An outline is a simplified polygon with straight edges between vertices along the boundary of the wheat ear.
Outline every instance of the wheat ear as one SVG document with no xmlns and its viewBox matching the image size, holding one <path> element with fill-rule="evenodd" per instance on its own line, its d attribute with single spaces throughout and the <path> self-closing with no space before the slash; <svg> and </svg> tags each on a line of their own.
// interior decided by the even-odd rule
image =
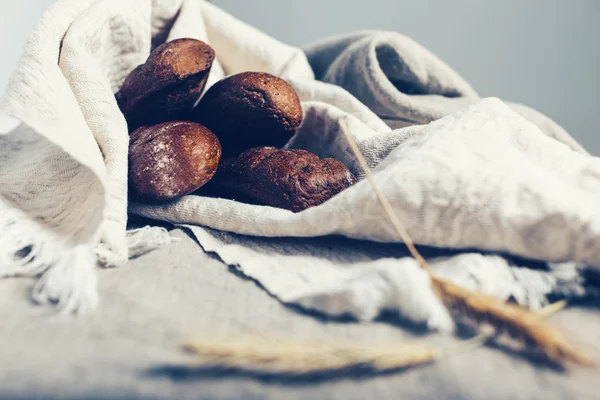
<svg viewBox="0 0 600 400">
<path fill-rule="evenodd" d="M 362 366 L 367 366 L 379 371 L 395 369 L 423 364 L 435 361 L 442 356 L 442 352 L 437 348 L 420 343 L 410 342 L 376 346 L 370 345 L 361 346 L 348 344 L 332 343 L 302 343 L 286 342 L 263 338 L 244 338 L 234 339 L 223 338 L 206 340 L 195 340 L 189 341 L 184 345 L 184 349 L 202 356 L 209 363 L 247 369 L 256 369 L 273 373 L 283 373 L 304 374 L 322 371 L 338 370 L 351 367 Z"/>
<path fill-rule="evenodd" d="M 350 134 L 346 120 L 340 117 L 339 125 L 362 168 L 367 179 L 397 232 L 408 248 L 411 254 L 419 264 L 430 276 L 433 288 L 455 319 L 461 322 L 470 322 L 479 327 L 485 325 L 491 326 L 497 334 L 504 332 L 528 346 L 539 349 L 550 359 L 558 363 L 569 361 L 582 365 L 593 365 L 592 360 L 570 344 L 558 331 L 548 324 L 538 315 L 522 307 L 504 303 L 488 295 L 463 288 L 444 278 L 435 274 L 426 261 L 420 254 L 389 202 L 376 182 L 372 172 L 353 138 Z"/>
<path fill-rule="evenodd" d="M 218 365 L 256 370 L 272 373 L 284 373 L 300 375 L 322 371 L 338 370 L 355 366 L 367 366 L 379 372 L 430 363 L 445 357 L 463 353 L 479 348 L 490 338 L 491 334 L 483 334 L 442 349 L 418 342 L 408 341 L 375 346 L 371 344 L 360 345 L 322 342 L 315 343 L 307 342 L 280 341 L 262 336 L 212 339 L 195 339 L 187 341 L 182 347 L 186 350 L 200 356 L 206 365 Z M 565 302 L 559 302 L 546 307 L 536 314 L 544 319 L 564 308 Z"/>
</svg>

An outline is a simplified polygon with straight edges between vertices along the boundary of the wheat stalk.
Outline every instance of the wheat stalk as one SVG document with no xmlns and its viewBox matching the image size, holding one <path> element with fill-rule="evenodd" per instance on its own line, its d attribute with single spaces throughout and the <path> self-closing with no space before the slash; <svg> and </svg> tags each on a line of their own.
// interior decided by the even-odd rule
<svg viewBox="0 0 600 400">
<path fill-rule="evenodd" d="M 322 371 L 338 370 L 355 366 L 369 366 L 378 371 L 383 371 L 433 362 L 441 357 L 442 353 L 438 348 L 416 342 L 396 343 L 388 345 L 370 345 L 362 346 L 349 344 L 331 343 L 314 343 L 308 342 L 302 343 L 286 342 L 263 338 L 245 338 L 226 338 L 197 340 L 189 341 L 184 345 L 184 349 L 202 356 L 206 363 L 246 369 L 256 369 L 273 373 L 283 373 L 304 374 Z"/>
<path fill-rule="evenodd" d="M 539 349 L 551 360 L 558 363 L 569 361 L 582 365 L 593 365 L 592 360 L 573 346 L 554 328 L 548 324 L 538 315 L 522 307 L 504 303 L 488 295 L 463 288 L 433 272 L 424 258 L 420 255 L 408 233 L 400 221 L 389 202 L 376 182 L 372 172 L 353 138 L 350 133 L 345 119 L 340 118 L 339 124 L 354 154 L 362 168 L 367 179 L 397 232 L 408 248 L 411 254 L 430 277 L 434 290 L 458 322 L 468 322 L 480 327 L 487 325 L 491 327 L 496 334 L 505 333 L 529 347 Z"/>
<path fill-rule="evenodd" d="M 338 370 L 358 366 L 365 366 L 379 372 L 420 365 L 433 362 L 442 358 L 474 350 L 483 344 L 494 334 L 490 332 L 442 349 L 419 342 L 410 341 L 376 345 L 368 344 L 362 345 L 325 342 L 304 342 L 282 341 L 263 336 L 209 339 L 195 339 L 187 341 L 183 346 L 185 350 L 201 356 L 204 365 L 218 365 L 281 374 L 285 373 L 299 375 L 324 371 Z M 548 306 L 537 313 L 540 318 L 545 318 L 557 312 L 565 306 L 565 301 Z"/>
</svg>

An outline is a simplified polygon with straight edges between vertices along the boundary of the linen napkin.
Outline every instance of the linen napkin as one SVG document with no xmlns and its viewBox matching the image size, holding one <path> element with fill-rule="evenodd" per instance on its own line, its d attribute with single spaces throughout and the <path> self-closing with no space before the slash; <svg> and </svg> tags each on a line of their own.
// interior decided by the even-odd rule
<svg viewBox="0 0 600 400">
<path fill-rule="evenodd" d="M 217 56 L 207 87 L 226 76 L 247 70 L 268 72 L 288 80 L 298 92 L 304 109 L 304 123 L 286 147 L 307 149 L 323 157 L 334 157 L 345 163 L 360 179 L 364 176 L 339 128 L 339 118 L 344 118 L 385 193 L 416 243 L 436 249 L 427 254 L 435 268 L 458 283 L 533 307 L 543 306 L 549 294 L 582 295 L 586 291 L 579 265 L 600 266 L 599 228 L 600 214 L 592 207 L 600 192 L 600 164 L 558 125 L 530 108 L 491 99 L 479 99 L 475 91 L 451 68 L 417 43 L 397 33 L 370 31 L 325 40 L 302 50 L 277 41 L 203 0 L 59 0 L 46 12 L 32 34 L 1 104 L 4 115 L 0 138 L 0 276 L 23 275 L 40 276 L 32 295 L 37 302 L 56 303 L 64 311 L 85 311 L 97 304 L 95 265 L 119 266 L 128 258 L 169 242 L 164 230 L 150 228 L 127 233 L 127 212 L 191 228 L 202 247 L 256 280 L 280 300 L 331 315 L 350 314 L 367 321 L 386 309 L 398 310 L 408 318 L 437 329 L 450 329 L 450 318 L 429 287 L 427 277 L 408 256 L 366 180 L 360 182 L 320 206 L 297 213 L 223 199 L 188 196 L 162 207 L 127 202 L 127 126 L 113 96 L 129 72 L 145 60 L 151 50 L 163 42 L 186 36 L 202 40 L 214 47 Z"/>
</svg>

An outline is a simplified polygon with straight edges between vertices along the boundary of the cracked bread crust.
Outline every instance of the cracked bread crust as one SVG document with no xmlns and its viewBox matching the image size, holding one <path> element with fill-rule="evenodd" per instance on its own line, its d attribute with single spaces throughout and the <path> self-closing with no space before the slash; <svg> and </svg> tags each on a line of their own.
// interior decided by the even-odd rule
<svg viewBox="0 0 600 400">
<path fill-rule="evenodd" d="M 304 150 L 286 150 L 267 147 L 250 149 L 235 159 L 221 164 L 215 177 L 207 187 L 216 195 L 250 203 L 267 205 L 286 209 L 296 212 L 321 204 L 340 192 L 353 185 L 356 181 L 354 175 L 339 161 L 329 158 L 321 159 L 316 155 Z"/>
<path fill-rule="evenodd" d="M 158 47 L 151 53 L 146 62 L 133 70 L 128 76 L 116 96 L 120 108 L 127 120 L 130 132 L 141 126 L 150 125 L 177 119 L 188 119 L 193 107 L 204 89 L 215 57 L 214 50 L 207 44 L 197 40 L 184 38 L 171 41 Z"/>
<path fill-rule="evenodd" d="M 294 89 L 284 80 L 267 73 L 255 72 L 244 72 L 224 79 L 218 82 L 209 89 L 193 112 L 193 120 L 202 124 L 214 132 L 222 143 L 224 155 L 238 155 L 249 148 L 267 146 L 282 147 L 289 141 L 301 124 L 303 115 L 299 98 Z"/>
<path fill-rule="evenodd" d="M 175 121 L 152 126 L 141 127 L 130 135 L 129 158 L 129 185 L 131 198 L 145 203 L 159 203 L 171 201 L 191 193 L 206 184 L 215 174 L 221 155 L 221 150 L 218 140 L 214 134 L 201 125 L 191 122 Z"/>
</svg>

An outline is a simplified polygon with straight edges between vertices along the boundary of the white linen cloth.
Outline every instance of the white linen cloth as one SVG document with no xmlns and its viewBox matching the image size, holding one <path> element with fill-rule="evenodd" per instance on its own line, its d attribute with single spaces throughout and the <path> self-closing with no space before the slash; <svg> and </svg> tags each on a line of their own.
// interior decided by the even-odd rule
<svg viewBox="0 0 600 400">
<path fill-rule="evenodd" d="M 57 303 L 64 311 L 84 311 L 97 304 L 95 265 L 114 266 L 126 263 L 130 249 L 137 254 L 168 241 L 163 230 L 150 229 L 126 233 L 127 212 L 189 227 L 203 247 L 259 282 L 277 298 L 331 315 L 348 313 L 367 321 L 386 309 L 396 309 L 412 320 L 440 329 L 451 328 L 450 318 L 429 287 L 428 279 L 398 244 L 399 254 L 382 251 L 375 242 L 400 242 L 367 181 L 360 182 L 320 206 L 297 213 L 222 199 L 187 196 L 166 206 L 127 204 L 127 128 L 113 95 L 130 71 L 145 60 L 152 48 L 165 41 L 188 36 L 208 42 L 217 51 L 208 86 L 225 76 L 244 71 L 266 71 L 288 80 L 299 93 L 305 114 L 303 124 L 287 147 L 304 149 L 343 161 L 359 177 L 364 176 L 339 129 L 338 118 L 345 118 L 386 195 L 418 244 L 465 251 L 432 254 L 434 267 L 459 283 L 536 308 L 545 303 L 547 294 L 579 295 L 585 291 L 578 265 L 600 266 L 600 214 L 594 204 L 600 196 L 600 160 L 587 154 L 575 140 L 548 118 L 522 105 L 508 104 L 494 98 L 480 100 L 474 90 L 448 66 L 417 43 L 397 33 L 370 31 L 329 39 L 303 50 L 282 44 L 202 0 L 59 0 L 46 12 L 32 34 L 1 104 L 4 115 L 0 131 L 0 276 L 41 275 L 32 293 L 37 302 Z M 547 270 L 527 269 L 502 253 L 549 262 Z"/>
</svg>

